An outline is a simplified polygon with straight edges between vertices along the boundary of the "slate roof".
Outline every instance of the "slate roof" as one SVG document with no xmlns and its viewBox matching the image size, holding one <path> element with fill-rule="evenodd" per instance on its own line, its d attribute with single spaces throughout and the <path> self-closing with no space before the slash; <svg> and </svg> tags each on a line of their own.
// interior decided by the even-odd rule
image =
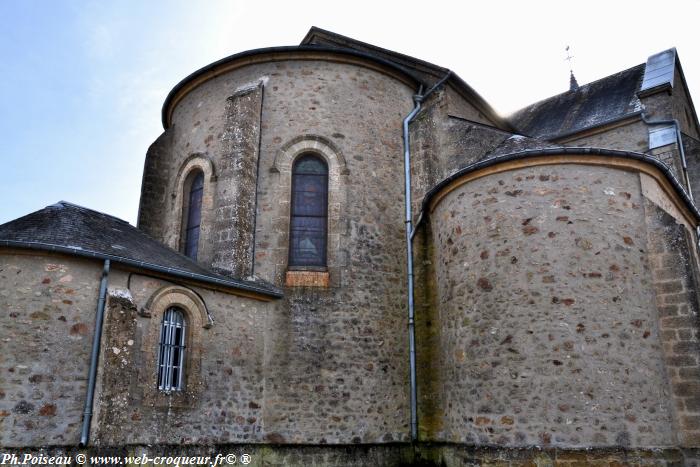
<svg viewBox="0 0 700 467">
<path fill-rule="evenodd" d="M 0 246 L 37 249 L 47 251 L 56 251 L 80 256 L 104 259 L 157 272 L 175 277 L 218 286 L 244 290 L 278 298 L 282 295 L 279 289 L 263 281 L 238 280 L 217 274 L 199 265 L 189 258 L 153 239 L 127 222 L 112 216 L 64 201 L 60 201 L 28 215 L 0 225 Z"/>
<path fill-rule="evenodd" d="M 516 112 L 506 119 L 524 135 L 549 140 L 634 115 L 641 110 L 640 103 L 636 95 L 640 88 L 644 77 L 645 63 L 579 87 L 577 91 L 569 91 L 538 102 Z"/>
</svg>

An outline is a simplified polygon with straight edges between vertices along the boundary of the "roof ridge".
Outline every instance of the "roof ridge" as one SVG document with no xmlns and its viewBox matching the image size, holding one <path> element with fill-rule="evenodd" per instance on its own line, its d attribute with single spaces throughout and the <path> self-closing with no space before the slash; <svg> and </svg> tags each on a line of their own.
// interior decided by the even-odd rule
<svg viewBox="0 0 700 467">
<path fill-rule="evenodd" d="M 319 45 L 310 42 L 315 33 L 321 36 L 325 36 L 326 40 L 332 39 L 333 36 L 379 52 L 397 56 L 408 61 L 418 62 L 422 65 L 435 71 L 444 73 L 450 69 L 423 59 L 418 58 L 408 54 L 392 50 L 367 42 L 329 30 L 315 26 L 311 27 L 299 45 L 306 45 L 315 46 Z M 352 48 L 342 45 L 335 45 L 339 48 Z"/>
<path fill-rule="evenodd" d="M 78 209 L 98 214 L 102 216 L 108 217 L 115 220 L 133 227 L 137 228 L 131 224 L 127 221 L 113 215 L 109 214 L 99 211 L 74 203 L 63 200 L 61 200 L 56 203 L 47 206 L 46 205 L 44 209 L 53 207 L 64 206 Z"/>
</svg>

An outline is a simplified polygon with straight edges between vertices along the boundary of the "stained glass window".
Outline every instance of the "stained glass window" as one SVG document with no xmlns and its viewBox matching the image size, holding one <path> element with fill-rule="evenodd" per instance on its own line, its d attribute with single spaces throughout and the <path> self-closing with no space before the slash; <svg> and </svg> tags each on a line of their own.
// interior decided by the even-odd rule
<svg viewBox="0 0 700 467">
<path fill-rule="evenodd" d="M 195 260 L 197 259 L 198 247 L 200 230 L 202 198 L 203 192 L 204 176 L 201 171 L 196 173 L 190 187 L 187 209 L 187 221 L 184 234 L 185 234 L 184 251 L 185 255 Z"/>
<path fill-rule="evenodd" d="M 327 218 L 328 190 L 328 169 L 326 163 L 318 157 L 313 155 L 303 155 L 294 164 L 292 174 L 292 188 L 289 266 L 326 266 Z"/>
</svg>

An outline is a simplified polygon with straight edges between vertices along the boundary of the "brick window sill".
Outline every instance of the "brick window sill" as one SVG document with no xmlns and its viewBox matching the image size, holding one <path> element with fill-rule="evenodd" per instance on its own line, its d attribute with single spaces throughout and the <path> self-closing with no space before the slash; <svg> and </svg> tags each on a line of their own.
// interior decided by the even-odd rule
<svg viewBox="0 0 700 467">
<path fill-rule="evenodd" d="M 330 283 L 330 276 L 328 271 L 291 270 L 287 270 L 285 278 L 285 287 L 321 287 L 328 288 Z"/>
</svg>

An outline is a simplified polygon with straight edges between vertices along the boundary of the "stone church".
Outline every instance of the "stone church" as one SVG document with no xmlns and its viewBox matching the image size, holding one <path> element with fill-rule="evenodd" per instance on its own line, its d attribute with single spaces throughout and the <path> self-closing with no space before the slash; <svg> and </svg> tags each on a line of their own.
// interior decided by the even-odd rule
<svg viewBox="0 0 700 467">
<path fill-rule="evenodd" d="M 700 128 L 676 49 L 653 51 L 645 63 L 579 87 L 572 75 L 570 90 L 502 117 L 460 77 L 443 67 L 313 27 L 299 45 L 239 52 L 196 71 L 174 86 L 162 108 L 163 132 L 146 153 L 137 226 L 64 200 L 0 226 L 0 452 L 250 454 L 254 465 L 696 465 L 700 456 L 700 368 L 698 302 L 698 211 L 692 193 L 700 193 Z"/>
</svg>

